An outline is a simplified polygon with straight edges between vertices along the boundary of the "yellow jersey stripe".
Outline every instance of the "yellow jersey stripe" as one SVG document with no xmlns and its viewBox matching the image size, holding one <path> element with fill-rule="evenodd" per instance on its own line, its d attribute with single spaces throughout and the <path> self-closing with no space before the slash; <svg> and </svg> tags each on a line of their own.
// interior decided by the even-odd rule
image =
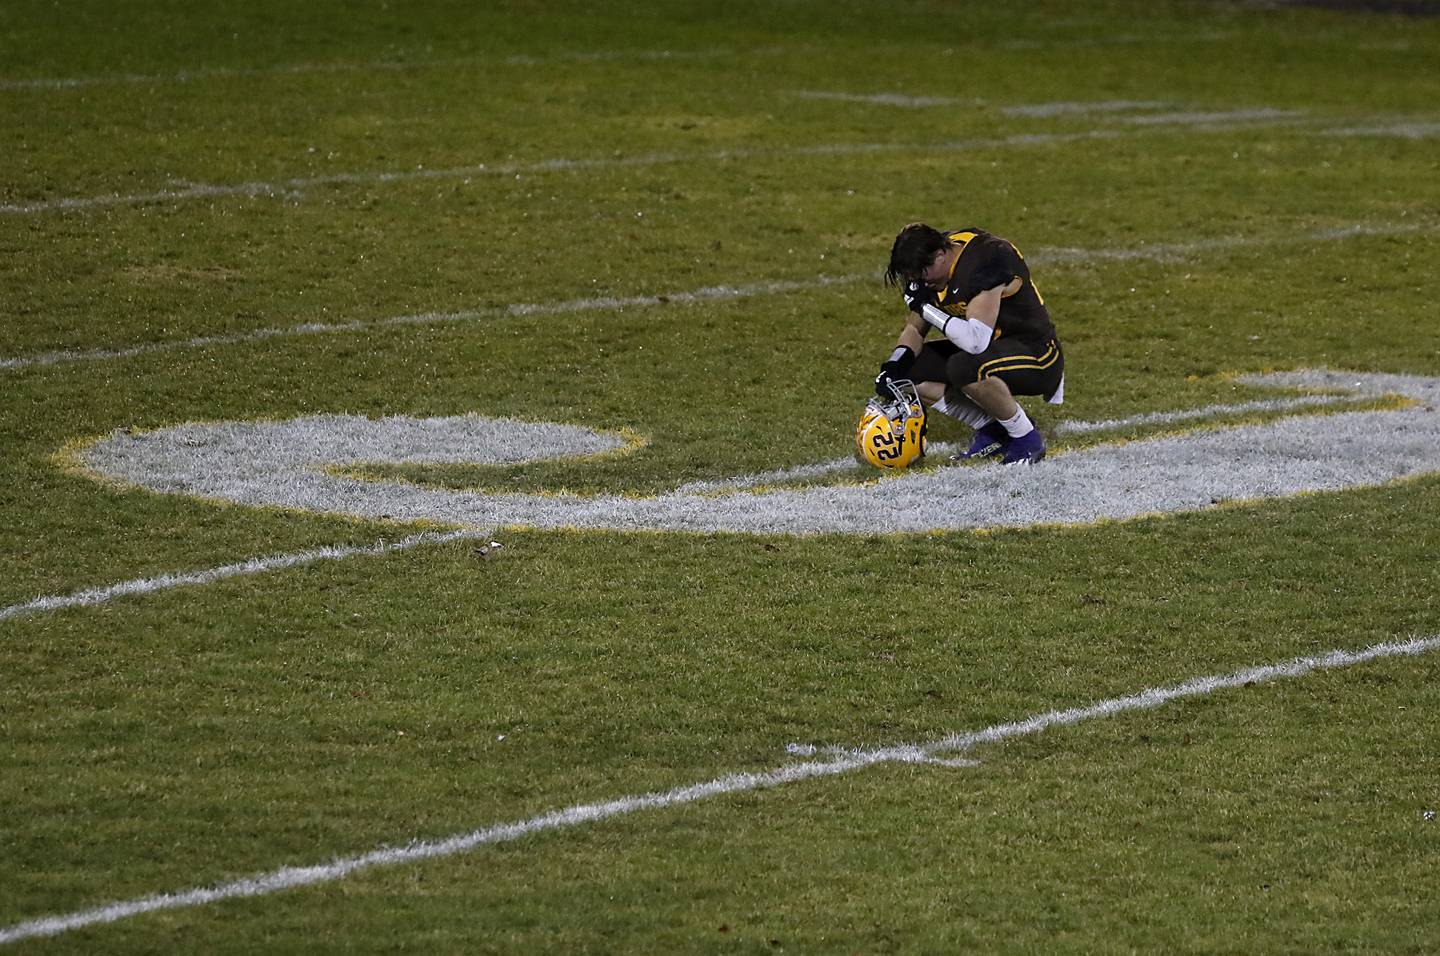
<svg viewBox="0 0 1440 956">
<path fill-rule="evenodd" d="M 1059 353 L 1052 339 L 1046 351 L 1039 356 L 1028 356 L 1020 355 L 1003 357 L 991 360 L 981 365 L 978 371 L 978 378 L 985 378 L 997 372 L 1029 368 L 1042 370 L 1048 368 L 1058 360 Z"/>
</svg>

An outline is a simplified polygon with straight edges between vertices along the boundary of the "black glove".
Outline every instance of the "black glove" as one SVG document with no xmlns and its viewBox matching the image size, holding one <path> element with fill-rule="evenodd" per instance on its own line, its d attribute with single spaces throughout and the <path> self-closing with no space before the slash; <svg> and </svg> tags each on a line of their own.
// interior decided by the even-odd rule
<svg viewBox="0 0 1440 956">
<path fill-rule="evenodd" d="M 916 357 L 915 353 L 907 347 L 898 346 L 888 361 L 882 364 L 880 371 L 875 380 L 875 393 L 882 398 L 893 398 L 894 394 L 890 386 L 892 382 L 906 379 Z"/>
<path fill-rule="evenodd" d="M 928 305 L 939 305 L 936 293 L 927 286 L 918 282 L 912 281 L 906 283 L 902 293 L 906 306 L 913 312 L 923 317 L 923 306 Z"/>
</svg>

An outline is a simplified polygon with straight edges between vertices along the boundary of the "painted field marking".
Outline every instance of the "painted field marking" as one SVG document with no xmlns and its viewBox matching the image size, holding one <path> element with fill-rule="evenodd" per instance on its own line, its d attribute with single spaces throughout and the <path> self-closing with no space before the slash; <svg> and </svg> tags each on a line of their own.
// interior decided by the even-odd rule
<svg viewBox="0 0 1440 956">
<path fill-rule="evenodd" d="M 1145 413 L 1121 418 L 1096 421 L 1061 421 L 1053 430 L 1058 434 L 1083 434 L 1158 424 L 1168 424 L 1227 415 L 1277 412 L 1340 405 L 1355 401 L 1355 396 L 1314 395 L 1292 398 L 1216 404 L 1194 409 Z"/>
<path fill-rule="evenodd" d="M 444 532 L 427 532 L 413 535 L 394 542 L 381 542 L 366 546 L 331 546 L 291 553 L 266 556 L 203 570 L 168 574 L 73 592 L 65 595 L 42 597 L 0 609 L 0 621 L 22 616 L 76 607 L 94 606 L 122 597 L 147 594 L 179 587 L 205 585 L 230 578 L 307 565 L 326 560 L 334 560 L 357 556 L 375 556 L 406 550 L 423 545 L 444 543 L 455 540 L 487 537 L 481 532 L 470 529 Z"/>
<path fill-rule="evenodd" d="M 782 280 L 743 286 L 718 286 L 649 295 L 589 298 L 539 304 L 519 304 L 483 309 L 423 313 L 379 319 L 327 323 L 315 322 L 268 328 L 228 335 L 211 335 L 109 348 L 67 350 L 0 358 L 0 373 L 27 368 L 124 359 L 173 350 L 249 344 L 273 339 L 326 334 L 360 333 L 383 328 L 491 321 L 528 316 L 559 315 L 741 299 L 790 293 L 878 280 L 878 273 L 854 273 L 841 275 L 821 275 L 803 280 Z M 1440 232 L 1440 223 L 1398 222 L 1319 229 L 1291 235 L 1234 237 L 1185 243 L 1154 243 L 1128 249 L 1036 248 L 1029 257 L 1037 264 L 1052 265 L 1137 261 L 1176 261 L 1204 253 L 1259 246 L 1338 241 L 1361 237 L 1381 237 Z"/>
<path fill-rule="evenodd" d="M 1160 101 L 1107 100 L 1108 101 L 1065 101 L 1045 103 L 1013 105 L 999 108 L 999 112 L 1007 116 L 1033 118 L 1051 118 L 1059 116 L 1086 115 L 1097 113 L 1105 113 L 1156 110 L 1170 108 L 1172 104 Z"/>
<path fill-rule="evenodd" d="M 489 57 L 449 58 L 419 61 L 374 61 L 362 63 L 301 63 L 251 68 L 204 67 L 182 70 L 166 74 L 115 74 L 50 78 L 0 79 L 0 91 L 53 91 L 107 85 L 183 85 L 213 79 L 244 79 L 316 74 L 348 74 L 416 72 L 438 69 L 497 66 L 540 66 L 569 63 L 684 61 L 735 56 L 734 50 L 710 49 L 693 51 L 647 50 L 623 51 L 581 51 L 540 55 L 517 54 Z M 745 50 L 744 56 L 781 54 L 786 51 L 778 46 Z"/>
<path fill-rule="evenodd" d="M 1120 131 L 1093 131 L 1061 134 L 1023 134 L 1003 138 L 918 145 L 890 143 L 831 144 L 769 149 L 724 149 L 693 153 L 659 153 L 584 159 L 559 158 L 519 162 L 485 163 L 446 168 L 423 168 L 370 172 L 351 172 L 292 178 L 273 182 L 259 181 L 223 184 L 192 183 L 136 194 L 111 194 L 0 204 L 0 215 L 22 215 L 213 198 L 243 197 L 260 198 L 298 198 L 305 190 L 321 187 L 358 184 L 373 185 L 406 182 L 519 176 L 604 169 L 641 168 L 688 163 L 718 163 L 812 155 L 826 156 L 928 151 L 945 152 L 1060 144 L 1083 140 L 1119 137 Z"/>
<path fill-rule="evenodd" d="M 1112 261 L 1177 261 L 1197 255 L 1245 247 L 1342 241 L 1354 238 L 1385 237 L 1414 234 L 1432 234 L 1440 231 L 1440 222 L 1405 222 L 1393 221 L 1388 223 L 1358 223 L 1347 226 L 1312 229 L 1299 234 L 1252 237 L 1228 237 L 1180 243 L 1147 243 L 1134 248 L 1110 250 L 1067 247 L 1052 247 L 1035 250 L 1040 262 L 1049 265 L 1094 263 Z"/>
<path fill-rule="evenodd" d="M 1412 121 L 1368 126 L 1331 129 L 1323 131 L 1322 135 L 1342 137 L 1395 137 L 1409 139 L 1425 139 L 1440 136 L 1440 122 L 1428 121 Z"/>
<path fill-rule="evenodd" d="M 148 594 L 177 587 L 203 585 L 235 577 L 307 565 L 317 561 L 387 554 L 427 544 L 490 537 L 489 531 L 470 529 L 444 532 L 424 532 L 393 542 L 382 542 L 367 546 L 329 546 L 305 551 L 261 557 L 201 570 L 173 573 L 80 590 L 68 594 L 39 597 L 0 609 L 0 620 L 70 608 L 94 606 L 124 597 Z M 1354 402 L 1355 396 L 1312 396 L 1215 405 L 1181 411 L 1146 414 L 1094 422 L 1078 421 L 1062 422 L 1056 432 L 1084 434 L 1139 425 L 1176 422 L 1250 412 L 1292 411 Z M 709 495 L 824 476 L 858 468 L 855 459 L 848 457 L 726 479 L 685 483 L 674 490 L 676 495 Z M 943 456 L 958 448 L 950 443 L 938 442 L 930 445 L 930 455 Z"/>
<path fill-rule="evenodd" d="M 938 96 L 921 96 L 896 93 L 879 93 L 865 94 L 837 91 L 813 90 L 792 90 L 787 94 L 798 99 L 839 102 L 907 109 L 921 109 L 962 106 L 991 108 L 1000 115 L 1021 118 L 1047 119 L 1062 116 L 1074 116 L 1163 109 L 1169 108 L 1174 104 L 1158 101 L 1110 100 L 1096 101 L 1065 101 L 1001 106 L 992 104 L 981 98 L 961 98 Z M 1247 114 L 1236 113 L 1237 119 Z"/>
<path fill-rule="evenodd" d="M 431 180 L 523 175 L 696 163 L 729 162 L 811 156 L 847 156 L 889 153 L 943 153 L 1053 145 L 1145 135 L 1165 127 L 1211 130 L 1226 125 L 1225 112 L 1208 113 L 1179 113 L 1149 118 L 1150 122 L 1128 130 L 1100 128 L 1066 133 L 1027 133 L 995 138 L 922 144 L 878 143 L 843 143 L 798 147 L 722 149 L 693 153 L 667 153 L 584 159 L 554 159 L 495 164 L 485 163 L 449 168 L 339 173 L 286 179 L 273 182 L 259 181 L 223 184 L 190 183 L 141 193 L 96 195 L 0 204 L 0 215 L 22 215 L 213 198 L 239 197 L 295 198 L 310 188 L 364 183 L 370 185 Z M 1238 126 L 1295 124 L 1309 121 L 1303 116 L 1285 110 L 1234 110 L 1233 123 Z"/>
<path fill-rule="evenodd" d="M 1219 124 L 1267 123 L 1282 124 L 1288 122 L 1297 122 L 1305 119 L 1305 114 L 1299 111 L 1270 108 L 1257 108 L 1246 110 L 1195 112 L 1176 112 L 1122 117 L 1118 121 L 1136 126 L 1175 125 L 1190 127 L 1208 127 Z"/>
<path fill-rule="evenodd" d="M 1347 404 L 1356 401 L 1355 396 L 1314 396 L 1209 405 L 1197 408 L 1167 412 L 1155 412 L 1098 421 L 1069 420 L 1060 422 L 1052 429 L 1056 435 L 1089 434 L 1133 427 L 1201 420 L 1227 415 L 1294 411 Z M 713 494 L 764 485 L 780 484 L 855 470 L 861 466 L 851 456 L 725 479 L 695 481 L 677 487 L 676 494 Z M 962 446 L 949 442 L 932 442 L 927 445 L 927 456 L 943 458 L 959 450 Z"/>
<path fill-rule="evenodd" d="M 425 326 L 550 315 L 577 314 L 594 311 L 619 311 L 623 309 L 738 299 L 811 290 L 879 278 L 877 274 L 853 274 L 849 275 L 822 275 L 809 279 L 768 282 L 745 286 L 717 286 L 681 291 L 637 296 L 589 298 L 547 303 L 525 304 L 450 312 L 419 313 L 369 321 L 358 320 L 333 323 L 312 323 L 255 330 L 251 332 L 155 342 L 117 348 L 62 351 L 10 358 L 0 358 L 0 372 L 28 367 L 120 359 L 176 349 L 248 344 L 278 338 L 323 334 L 356 333 L 375 329 L 408 326 Z"/>
<path fill-rule="evenodd" d="M 421 840 L 317 865 L 285 867 L 237 881 L 115 902 L 83 910 L 25 921 L 0 929 L 0 945 L 113 922 L 148 913 L 199 907 L 230 899 L 256 897 L 291 889 L 334 882 L 370 869 L 447 858 L 488 845 L 518 840 L 539 833 L 568 829 L 642 811 L 683 806 L 720 795 L 776 788 L 807 780 L 833 777 L 881 764 L 950 762 L 952 766 L 964 766 L 944 756 L 1094 719 L 1155 708 L 1176 700 L 1207 695 L 1216 691 L 1302 677 L 1316 671 L 1340 669 L 1390 657 L 1417 656 L 1440 646 L 1440 635 L 1400 642 L 1377 644 L 1359 651 L 1333 650 L 1325 654 L 1192 679 L 1082 706 L 1048 711 L 976 731 L 953 734 L 924 743 L 829 753 L 826 759 L 788 763 L 760 773 L 741 772 L 667 790 L 572 806 L 520 820 L 497 824 L 438 840 Z M 792 752 L 805 752 L 803 745 L 792 745 Z"/>
<path fill-rule="evenodd" d="M 961 105 L 980 105 L 983 101 L 976 99 L 963 100 L 951 97 L 927 96 L 920 96 L 892 93 L 859 94 L 834 91 L 804 90 L 792 90 L 787 94 L 799 99 L 853 103 L 869 105 L 915 109 Z"/>
<path fill-rule="evenodd" d="M 793 46 L 748 47 L 743 50 L 720 48 L 697 50 L 615 50 L 458 57 L 408 61 L 372 61 L 360 63 L 296 63 L 262 67 L 196 67 L 163 74 L 114 74 L 62 77 L 0 78 L 0 91 L 56 91 L 104 85 L 182 85 L 212 79 L 241 79 L 310 74 L 382 73 L 493 66 L 542 66 L 567 63 L 683 61 L 726 57 L 789 56 L 810 52 L 826 53 L 812 44 Z M 998 45 L 1003 49 L 1026 51 L 1045 49 L 1179 42 L 1217 42 L 1235 35 L 1228 32 L 1213 31 L 1178 34 L 1118 35 L 1072 39 L 1008 41 Z M 937 51 L 938 56 L 952 56 L 952 50 Z"/>
<path fill-rule="evenodd" d="M 1212 508 L 1217 502 L 1271 500 L 1300 494 L 1374 487 L 1440 472 L 1440 378 L 1367 372 L 1303 370 L 1239 376 L 1237 382 L 1254 386 L 1405 400 L 1398 407 L 1347 410 L 1191 431 L 1061 451 L 1036 468 L 950 467 L 906 470 L 861 483 L 761 489 L 717 496 L 671 491 L 655 495 L 561 494 L 427 487 L 400 481 L 367 481 L 341 470 L 354 465 L 483 462 L 504 451 L 512 462 L 600 452 L 583 444 L 606 436 L 577 426 L 520 422 L 470 415 L 431 418 L 312 415 L 285 420 L 190 423 L 149 431 L 117 430 L 69 453 L 70 466 L 103 482 L 243 505 L 487 530 L 510 527 L 634 531 L 726 532 L 773 535 L 912 533 L 1049 526 L 1080 526 Z"/>
</svg>

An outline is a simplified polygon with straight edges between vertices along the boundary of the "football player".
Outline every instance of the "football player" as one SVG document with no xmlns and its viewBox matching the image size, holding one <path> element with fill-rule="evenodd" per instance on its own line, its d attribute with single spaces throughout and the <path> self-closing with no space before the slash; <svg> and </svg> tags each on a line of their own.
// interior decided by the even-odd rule
<svg viewBox="0 0 1440 956">
<path fill-rule="evenodd" d="M 890 394 L 889 382 L 908 379 L 916 383 L 920 396 L 936 410 L 973 426 L 977 433 L 962 459 L 1000 455 L 1004 464 L 1035 463 L 1046 454 L 1043 438 L 1013 396 L 1035 394 L 1056 405 L 1063 400 L 1063 356 L 1053 323 L 1020 252 L 1009 241 L 974 227 L 944 232 L 918 222 L 905 226 L 895 239 L 885 277 L 887 284 L 900 286 L 910 315 L 893 351 L 876 378 L 876 394 Z M 937 341 L 925 342 L 932 328 L 942 334 Z"/>
</svg>

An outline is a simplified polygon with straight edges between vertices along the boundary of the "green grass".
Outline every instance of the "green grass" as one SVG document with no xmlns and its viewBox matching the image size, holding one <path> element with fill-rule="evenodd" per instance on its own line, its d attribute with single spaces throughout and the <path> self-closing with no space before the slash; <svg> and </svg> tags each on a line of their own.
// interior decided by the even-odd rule
<svg viewBox="0 0 1440 956">
<path fill-rule="evenodd" d="M 57 452 L 117 428 L 325 413 L 506 416 L 636 432 L 646 444 L 625 455 L 503 468 L 403 468 L 405 477 L 447 485 L 636 494 L 839 457 L 900 319 L 878 277 L 895 230 L 912 219 L 996 229 L 1029 255 L 1067 346 L 1067 404 L 1031 410 L 1043 427 L 1266 397 L 1229 373 L 1314 366 L 1440 375 L 1431 276 L 1440 273 L 1440 166 L 1433 138 L 1323 136 L 1324 129 L 1438 121 L 1440 21 L 1234 4 L 1046 3 L 984 15 L 969 4 L 434 4 L 395 10 L 328 3 L 8 5 L 0 14 L 0 205 L 356 173 L 282 197 L 230 195 L 0 215 L 0 359 L 237 335 L 313 322 L 371 322 L 363 331 L 169 348 L 137 356 L 0 370 L 0 604 L 255 557 L 413 533 L 393 524 L 226 506 L 104 486 L 66 469 Z M 1245 666 L 1440 632 L 1440 477 L 1088 528 L 929 535 L 784 537 L 503 530 L 489 559 L 461 541 L 0 621 L 0 925 L 454 834 L 551 810 L 779 766 L 789 742 L 868 747 L 922 741 Z M 17 951 L 886 952 L 1430 952 L 1440 947 L 1435 894 L 1440 662 L 1424 655 L 1231 691 L 977 749 L 975 768 L 892 766 L 624 817 L 280 894 L 128 919 L 17 945 Z M 1295 123 L 1136 127 L 1120 113 L 1013 117 L 1010 105 L 1115 100 L 1164 102 L 1183 112 L 1277 108 L 1302 113 Z M 808 290 L 544 315 L 502 316 L 505 306 L 808 282 L 824 275 L 854 279 Z M 954 97 L 955 105 L 912 109 L 795 96 L 796 91 Z M 1140 251 L 1170 243 L 1192 250 L 1132 259 L 1066 257 L 1061 250 Z M 372 174 L 481 165 L 473 175 L 382 181 Z M 471 320 L 385 326 L 394 316 L 474 311 Z M 1095 131 L 1109 138 L 1003 143 L 1008 136 Z M 543 169 L 555 159 L 610 163 Z"/>
</svg>

